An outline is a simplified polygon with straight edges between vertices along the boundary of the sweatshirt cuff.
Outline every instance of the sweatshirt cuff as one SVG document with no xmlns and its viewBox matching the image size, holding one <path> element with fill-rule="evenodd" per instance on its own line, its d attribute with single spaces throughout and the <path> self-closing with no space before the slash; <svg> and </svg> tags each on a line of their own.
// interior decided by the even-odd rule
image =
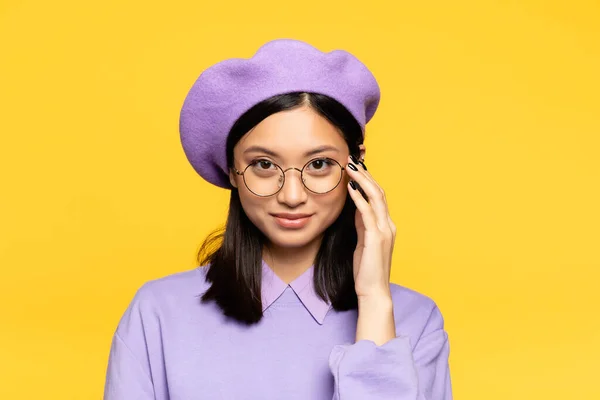
<svg viewBox="0 0 600 400">
<path fill-rule="evenodd" d="M 412 348 L 409 336 L 399 336 L 378 347 L 372 340 L 361 340 L 352 344 L 340 344 L 333 347 L 329 357 L 329 366 L 335 380 L 334 399 L 394 399 L 415 398 L 418 391 L 418 380 L 412 352 Z"/>
</svg>

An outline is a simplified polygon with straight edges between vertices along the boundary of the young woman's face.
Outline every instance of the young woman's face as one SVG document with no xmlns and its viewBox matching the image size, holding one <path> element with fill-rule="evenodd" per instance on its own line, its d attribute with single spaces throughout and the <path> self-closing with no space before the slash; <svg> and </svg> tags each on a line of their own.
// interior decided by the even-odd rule
<svg viewBox="0 0 600 400">
<path fill-rule="evenodd" d="M 251 192 L 244 183 L 243 177 L 230 172 L 230 180 L 233 186 L 237 187 L 243 209 L 249 218 L 268 239 L 273 245 L 283 247 L 300 247 L 308 245 L 316 239 L 320 239 L 322 234 L 339 216 L 346 200 L 348 177 L 344 170 L 341 180 L 336 188 L 325 194 L 317 194 L 310 191 L 302 184 L 300 172 L 292 168 L 301 169 L 307 162 L 316 158 L 327 157 L 337 161 L 342 167 L 346 167 L 349 151 L 346 142 L 335 126 L 311 108 L 305 106 L 298 108 L 273 114 L 262 121 L 246 134 L 234 147 L 234 167 L 241 172 L 254 161 L 259 159 L 265 161 L 248 168 L 259 168 L 254 175 L 267 176 L 277 170 L 272 163 L 279 165 L 285 172 L 285 182 L 280 191 L 271 196 L 261 197 Z M 309 217 L 296 220 L 282 219 L 280 214 L 291 214 L 293 218 L 301 214 Z M 309 166 L 314 172 L 323 165 L 318 161 Z"/>
</svg>

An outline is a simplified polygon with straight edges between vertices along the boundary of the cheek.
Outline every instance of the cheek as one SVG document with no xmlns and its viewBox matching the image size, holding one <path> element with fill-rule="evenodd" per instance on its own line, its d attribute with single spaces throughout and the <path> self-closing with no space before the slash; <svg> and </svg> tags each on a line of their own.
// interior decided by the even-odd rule
<svg viewBox="0 0 600 400">
<path fill-rule="evenodd" d="M 248 192 L 244 192 L 240 189 L 239 194 L 241 204 L 244 211 L 247 216 L 253 224 L 262 230 L 264 223 L 264 219 L 267 212 L 266 209 L 266 200 L 255 196 Z"/>
<path fill-rule="evenodd" d="M 346 201 L 347 195 L 347 191 L 344 185 L 337 188 L 332 192 L 325 197 L 318 199 L 316 202 L 319 209 L 324 216 L 323 218 L 327 220 L 329 224 L 336 220 L 343 208 Z M 341 181 L 340 185 L 345 182 Z"/>
</svg>

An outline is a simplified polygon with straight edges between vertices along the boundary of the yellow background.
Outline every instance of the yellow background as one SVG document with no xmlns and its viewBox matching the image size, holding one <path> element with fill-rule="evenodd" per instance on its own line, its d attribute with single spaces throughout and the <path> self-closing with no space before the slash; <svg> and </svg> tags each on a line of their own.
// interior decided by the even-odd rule
<svg viewBox="0 0 600 400">
<path fill-rule="evenodd" d="M 227 57 L 250 57 L 262 43 L 281 36 L 305 40 L 325 51 L 342 48 L 356 54 L 374 73 L 383 89 L 380 107 L 368 127 L 366 164 L 387 192 L 392 216 L 399 229 L 394 256 L 393 281 L 430 295 L 442 309 L 450 337 L 452 382 L 456 399 L 600 399 L 599 249 L 600 245 L 600 3 L 593 1 L 513 1 L 353 2 L 301 1 L 237 2 L 53 1 L 2 1 L 0 5 L 0 355 L 0 399 L 101 399 L 110 342 L 119 319 L 137 288 L 146 281 L 195 267 L 195 252 L 205 235 L 224 221 L 228 192 L 205 183 L 188 164 L 179 142 L 178 117 L 185 94 L 203 69 Z"/>
</svg>

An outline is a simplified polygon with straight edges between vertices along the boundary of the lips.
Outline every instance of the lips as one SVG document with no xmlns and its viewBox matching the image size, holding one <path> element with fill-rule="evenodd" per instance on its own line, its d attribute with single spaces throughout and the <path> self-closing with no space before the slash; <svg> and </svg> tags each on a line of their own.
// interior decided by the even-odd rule
<svg viewBox="0 0 600 400">
<path fill-rule="evenodd" d="M 271 214 L 274 216 L 278 218 L 280 218 L 292 220 L 304 218 L 311 216 L 311 214 L 302 214 L 296 213 L 298 214 L 286 213 L 279 213 L 277 214 Z"/>
<path fill-rule="evenodd" d="M 284 228 L 294 229 L 298 229 L 304 227 L 309 221 L 311 217 L 311 214 L 300 214 L 282 213 L 277 214 L 272 214 L 276 221 L 278 225 Z"/>
</svg>

